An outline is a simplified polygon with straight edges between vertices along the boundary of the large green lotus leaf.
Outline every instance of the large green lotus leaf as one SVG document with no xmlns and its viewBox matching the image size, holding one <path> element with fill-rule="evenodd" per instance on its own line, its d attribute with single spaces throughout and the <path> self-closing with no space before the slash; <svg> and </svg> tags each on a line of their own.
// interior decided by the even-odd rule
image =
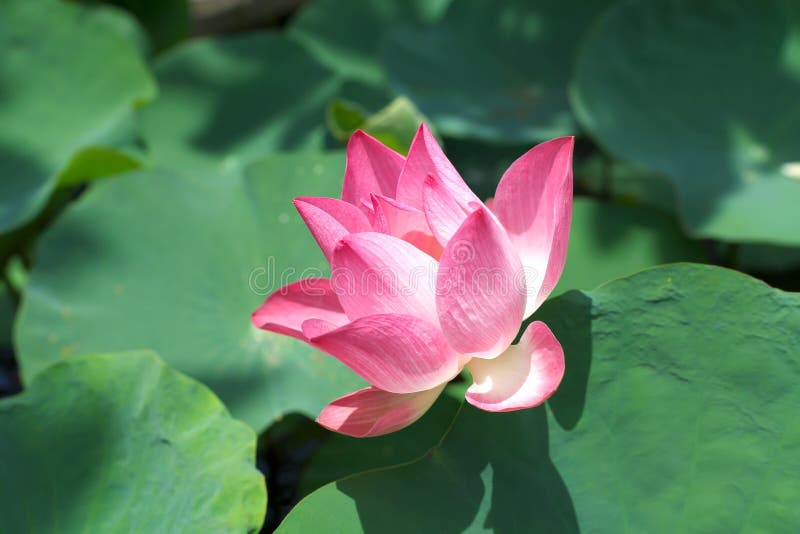
<svg viewBox="0 0 800 534">
<path fill-rule="evenodd" d="M 248 426 L 232 419 L 221 402 L 206 387 L 170 369 L 153 352 L 80 356 L 55 364 L 37 377 L 23 394 L 0 401 L 0 470 L 6 483 L 0 485 L 0 508 L 5 532 L 255 532 L 261 525 L 266 504 L 265 480 L 255 467 L 256 436 Z"/>
<path fill-rule="evenodd" d="M 291 204 L 292 197 L 304 195 L 336 196 L 344 167 L 343 153 L 302 153 L 275 155 L 252 166 L 244 177 L 231 175 L 212 180 L 159 170 L 133 173 L 97 183 L 41 237 L 16 327 L 16 342 L 24 383 L 50 362 L 72 354 L 150 348 L 164 355 L 170 365 L 212 387 L 235 415 L 260 431 L 280 414 L 296 411 L 315 417 L 327 402 L 360 386 L 360 381 L 338 361 L 314 351 L 297 340 L 253 328 L 249 315 L 271 291 L 290 281 L 323 272 L 328 265 Z"/>
<path fill-rule="evenodd" d="M 592 288 L 608 280 L 661 263 L 701 259 L 703 254 L 697 245 L 683 237 L 674 221 L 667 215 L 640 207 L 609 204 L 585 198 L 575 200 L 567 264 L 554 295 L 576 288 L 585 289 Z M 460 405 L 454 399 L 463 400 L 463 389 L 440 403 L 418 423 L 400 432 L 379 438 L 366 440 L 333 435 L 325 441 L 306 467 L 300 484 L 302 495 L 326 483 L 360 471 L 407 462 L 420 456 L 439 440 L 452 419 L 454 410 Z"/>
<path fill-rule="evenodd" d="M 666 174 L 678 189 L 678 212 L 692 235 L 732 241 L 800 245 L 800 181 L 794 176 L 792 163 L 800 159 L 800 45 L 800 10 L 795 3 L 780 0 L 706 1 L 680 0 L 626 1 L 613 8 L 585 40 L 575 71 L 573 101 L 578 117 L 599 143 L 618 156 Z"/>
<path fill-rule="evenodd" d="M 574 202 L 567 259 L 564 271 L 552 295 L 557 295 L 569 289 L 591 289 L 605 282 L 658 264 L 685 261 L 703 261 L 702 247 L 685 237 L 672 216 L 644 207 L 608 203 L 584 197 L 577 197 Z"/>
<path fill-rule="evenodd" d="M 159 98 L 142 111 L 141 122 L 145 141 L 156 163 L 204 176 L 216 176 L 225 172 L 237 172 L 256 159 L 278 149 L 318 147 L 322 145 L 325 132 L 325 107 L 341 83 L 296 44 L 274 32 L 258 32 L 190 41 L 175 47 L 157 60 L 154 67 L 160 90 Z"/>
<path fill-rule="evenodd" d="M 32 218 L 44 205 L 57 182 L 59 173 L 76 153 L 87 147 L 117 143 L 114 137 L 116 126 L 129 116 L 134 106 L 152 97 L 155 90 L 153 82 L 135 47 L 108 23 L 108 17 L 77 5 L 49 0 L 8 0 L 0 3 L 0 49 L 4 50 L 0 64 L 0 210 L 0 233 L 16 228 Z"/>
<path fill-rule="evenodd" d="M 578 38 L 610 0 L 582 0 L 578 2 L 510 0 L 487 2 L 480 0 L 460 0 L 453 3 L 443 18 L 432 28 L 395 32 L 382 49 L 389 80 L 394 90 L 411 98 L 427 116 L 431 118 L 443 135 L 461 138 L 473 138 L 510 143 L 540 140 L 575 132 L 575 127 L 568 103 L 566 86 L 571 72 Z"/>
<path fill-rule="evenodd" d="M 537 316 L 550 325 L 566 350 L 567 372 L 562 386 L 545 408 L 501 414 L 486 413 L 465 405 L 443 442 L 417 463 L 361 474 L 325 486 L 302 501 L 282 524 L 281 532 L 310 532 L 322 526 L 330 532 L 732 532 L 794 532 L 800 527 L 799 490 L 800 460 L 796 452 L 800 444 L 800 392 L 796 386 L 800 377 L 800 295 L 780 291 L 739 273 L 714 267 L 684 264 L 656 268 L 608 284 L 590 293 L 571 292 L 545 304 Z"/>
<path fill-rule="evenodd" d="M 318 0 L 309 3 L 293 19 L 288 29 L 289 34 L 304 45 L 307 49 L 332 69 L 350 78 L 373 84 L 382 83 L 385 76 L 379 53 L 381 40 L 390 29 L 399 25 L 417 25 L 430 23 L 439 18 L 452 0 Z"/>
</svg>

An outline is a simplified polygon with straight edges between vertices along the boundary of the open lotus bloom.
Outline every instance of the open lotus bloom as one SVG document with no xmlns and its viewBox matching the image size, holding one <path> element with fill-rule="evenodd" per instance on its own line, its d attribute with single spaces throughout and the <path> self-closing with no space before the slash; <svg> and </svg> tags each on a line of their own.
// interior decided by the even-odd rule
<svg viewBox="0 0 800 534">
<path fill-rule="evenodd" d="M 359 130 L 349 140 L 342 199 L 312 197 L 295 199 L 295 205 L 331 265 L 331 277 L 301 280 L 275 291 L 253 314 L 253 322 L 259 328 L 295 337 L 337 358 L 372 385 L 331 402 L 316 420 L 331 430 L 357 437 L 384 435 L 410 425 L 426 412 L 446 386 L 466 366 L 473 379 L 465 400 L 482 410 L 501 412 L 539 406 L 556 390 L 565 372 L 562 348 L 544 322 L 532 322 L 515 345 L 511 345 L 523 322 L 544 301 L 559 279 L 565 262 L 572 207 L 572 138 L 560 138 L 540 144 L 517 159 L 502 176 L 493 199 L 485 204 L 468 188 L 425 125 L 421 126 L 405 158 Z"/>
</svg>

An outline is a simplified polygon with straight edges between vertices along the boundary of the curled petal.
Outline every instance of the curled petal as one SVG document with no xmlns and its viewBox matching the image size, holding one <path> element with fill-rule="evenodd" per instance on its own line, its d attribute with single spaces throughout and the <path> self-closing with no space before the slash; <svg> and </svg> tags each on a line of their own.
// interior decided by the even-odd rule
<svg viewBox="0 0 800 534">
<path fill-rule="evenodd" d="M 342 200 L 359 207 L 361 199 L 368 199 L 371 193 L 382 194 L 394 199 L 399 175 L 405 162 L 405 158 L 359 129 L 351 136 L 347 146 L 346 164 L 342 194 Z"/>
<path fill-rule="evenodd" d="M 469 188 L 447 158 L 436 140 L 426 125 L 422 124 L 412 142 L 398 181 L 396 199 L 417 209 L 423 210 L 423 188 L 426 177 L 431 174 L 439 178 L 457 199 L 472 194 Z"/>
<path fill-rule="evenodd" d="M 563 270 L 567 251 L 567 243 L 571 221 L 573 185 L 572 168 L 572 156 L 574 141 L 573 137 L 563 137 L 539 144 L 515 161 L 504 174 L 497 188 L 493 203 L 492 210 L 506 229 L 521 258 L 527 277 L 529 297 L 525 314 L 526 318 L 543 302 L 554 288 Z"/>
<path fill-rule="evenodd" d="M 412 315 L 426 319 L 433 324 L 437 324 L 435 308 L 434 279 L 438 265 L 435 260 L 414 246 L 396 237 L 374 232 L 347 235 L 336 247 L 332 264 L 332 282 L 343 308 L 351 319 L 382 313 L 395 313 Z"/>
<path fill-rule="evenodd" d="M 486 411 L 501 412 L 510 411 L 533 407 L 542 404 L 556 391 L 564 375 L 565 365 L 562 347 L 550 330 L 544 323 L 536 321 L 530 324 L 523 335 L 519 344 L 512 346 L 497 358 L 492 360 L 472 359 L 467 366 L 475 381 L 466 392 L 466 400 L 475 406 Z"/>
<path fill-rule="evenodd" d="M 482 207 L 482 203 L 470 189 L 450 189 L 439 176 L 429 174 L 424 181 L 423 190 L 423 198 L 424 212 L 428 223 L 439 243 L 445 246 L 450 240 L 469 214 Z"/>
<path fill-rule="evenodd" d="M 372 437 L 387 434 L 409 426 L 421 417 L 433 404 L 447 384 L 443 384 L 432 389 L 416 393 L 400 394 L 386 392 L 374 387 L 366 388 L 347 395 L 332 402 L 323 410 L 317 419 L 319 424 L 330 430 L 353 437 Z"/>
<path fill-rule="evenodd" d="M 483 207 L 469 215 L 444 249 L 436 281 L 436 302 L 439 322 L 446 337 L 453 348 L 466 355 L 483 358 L 493 358 L 503 352 L 511 343 L 517 334 L 525 306 L 525 281 L 520 261 L 502 227 Z"/>
<path fill-rule="evenodd" d="M 442 248 L 430 230 L 424 213 L 417 209 L 392 199 L 378 195 L 372 195 L 372 209 L 370 213 L 370 220 L 374 229 L 380 232 L 394 236 L 412 244 L 435 259 L 441 256 Z"/>
<path fill-rule="evenodd" d="M 338 199 L 319 197 L 302 197 L 294 200 L 294 205 L 302 217 L 329 263 L 332 261 L 333 250 L 338 242 L 347 234 L 357 232 L 365 232 L 371 230 L 371 226 L 365 214 L 353 205 Z"/>
<path fill-rule="evenodd" d="M 279 289 L 269 296 L 259 308 L 254 311 L 251 317 L 254 327 L 290 336 L 307 341 L 302 331 L 302 323 L 309 319 L 320 319 L 336 327 L 346 324 L 348 321 L 328 278 L 309 278 L 292 283 Z"/>
<path fill-rule="evenodd" d="M 409 393 L 423 391 L 449 381 L 459 372 L 459 355 L 449 347 L 439 329 L 425 320 L 406 315 L 383 314 L 363 317 L 334 330 L 325 321 L 309 320 L 302 325 L 303 331 L 313 346 L 337 358 L 365 380 L 382 390 L 394 393 Z"/>
</svg>

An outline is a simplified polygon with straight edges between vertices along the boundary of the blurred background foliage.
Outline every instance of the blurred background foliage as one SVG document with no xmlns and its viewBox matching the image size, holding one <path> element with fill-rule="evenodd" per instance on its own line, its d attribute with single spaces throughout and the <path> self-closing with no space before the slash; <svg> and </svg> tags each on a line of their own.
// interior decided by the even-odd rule
<svg viewBox="0 0 800 534">
<path fill-rule="evenodd" d="M 267 477 L 271 502 L 264 529 L 272 531 L 301 497 L 326 483 L 360 471 L 414 460 L 440 442 L 460 408 L 458 383 L 419 424 L 388 437 L 360 442 L 325 432 L 310 421 L 326 403 L 360 384 L 345 367 L 297 342 L 251 328 L 249 313 L 280 284 L 328 269 L 290 202 L 297 195 L 337 196 L 342 183 L 345 141 L 359 127 L 403 153 L 421 121 L 429 123 L 467 182 L 483 197 L 490 197 L 504 169 L 532 145 L 555 136 L 576 135 L 575 202 L 567 268 L 553 297 L 571 290 L 585 290 L 658 264 L 688 261 L 739 269 L 785 291 L 800 290 L 800 7 L 791 0 L 451 0 L 122 0 L 112 1 L 5 0 L 0 8 L 0 395 L 12 395 L 66 356 L 147 349 L 158 352 L 168 365 L 208 386 L 233 414 L 258 432 L 258 465 Z M 286 531 L 314 528 L 327 509 L 342 506 L 335 486 L 327 486 L 305 516 L 293 515 Z M 525 453 L 528 462 L 545 461 L 542 478 L 507 484 L 549 484 L 576 469 L 567 461 L 551 463 L 542 443 Z M 440 453 L 472 474 L 463 422 L 456 424 Z M 546 523 L 566 531 L 577 525 L 571 503 L 557 496 Z M 691 273 L 692 288 L 737 287 L 739 275 Z M 436 476 L 418 464 L 381 482 L 400 492 L 405 477 Z M 594 458 L 575 484 L 590 487 L 604 475 L 591 470 L 608 458 Z M 589 320 L 588 306 L 611 307 L 614 282 L 576 316 Z M 342 492 L 359 500 L 371 484 L 355 478 Z M 228 525 L 259 525 L 252 507 Z M 536 411 L 534 429 L 547 432 L 543 411 Z M 497 464 L 494 477 L 508 477 L 514 466 Z M 523 419 L 508 419 L 510 427 L 532 432 Z M 600 324 L 598 329 L 635 328 L 637 324 Z M 442 528 L 463 528 L 459 514 Z M 573 292 L 559 302 L 580 307 Z M 586 521 L 618 520 L 588 513 Z M 671 310 L 675 328 L 687 321 Z M 721 352 L 745 349 L 723 344 L 715 348 Z M 429 491 L 451 491 L 434 480 Z M 485 417 L 464 407 L 468 420 Z M 598 381 L 615 373 L 601 366 Z M 573 446 L 592 448 L 588 438 Z"/>
</svg>

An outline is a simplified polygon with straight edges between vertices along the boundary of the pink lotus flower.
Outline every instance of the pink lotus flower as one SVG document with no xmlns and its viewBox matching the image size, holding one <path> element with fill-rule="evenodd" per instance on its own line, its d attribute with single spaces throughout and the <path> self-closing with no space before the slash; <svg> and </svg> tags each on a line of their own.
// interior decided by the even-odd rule
<svg viewBox="0 0 800 534">
<path fill-rule="evenodd" d="M 328 429 L 356 437 L 378 436 L 404 428 L 425 414 L 449 381 L 467 367 L 473 379 L 465 400 L 483 410 L 501 412 L 539 406 L 556 390 L 565 372 L 562 347 L 544 322 L 531 322 L 516 345 L 511 345 L 522 323 L 549 296 L 564 268 L 571 217 L 573 138 L 560 138 L 537 145 L 514 162 L 503 175 L 489 209 L 467 186 L 424 124 L 414 138 L 406 158 L 359 130 L 349 141 L 342 199 L 309 197 L 295 199 L 295 205 L 332 267 L 332 277 L 300 280 L 275 291 L 251 316 L 258 328 L 295 337 L 335 357 L 372 385 L 331 402 L 316 420 Z"/>
</svg>

